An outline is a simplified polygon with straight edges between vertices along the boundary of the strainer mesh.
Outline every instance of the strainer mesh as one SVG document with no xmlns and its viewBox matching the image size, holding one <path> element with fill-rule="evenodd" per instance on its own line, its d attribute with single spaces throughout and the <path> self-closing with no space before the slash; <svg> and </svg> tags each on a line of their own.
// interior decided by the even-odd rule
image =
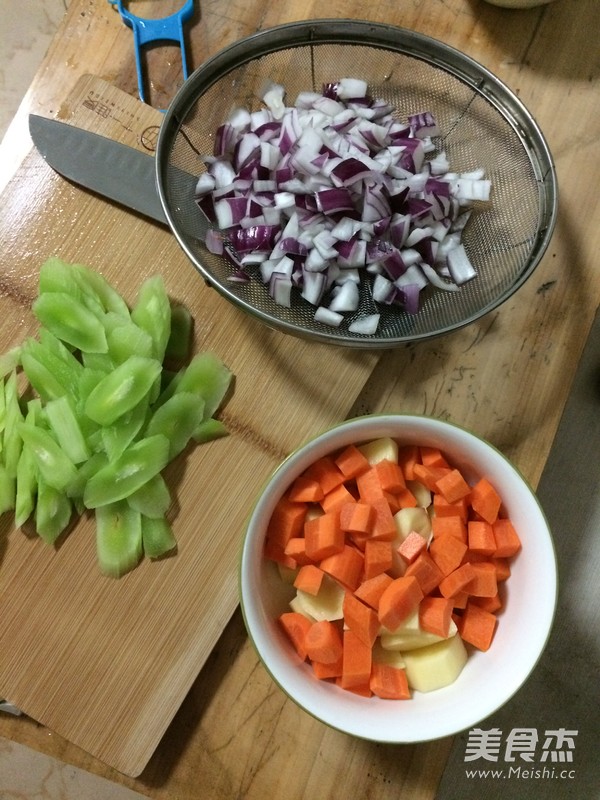
<svg viewBox="0 0 600 800">
<path fill-rule="evenodd" d="M 298 335 L 314 337 L 340 344 L 380 347 L 437 335 L 467 324 L 503 302 L 524 280 L 547 235 L 553 208 L 548 207 L 544 185 L 546 165 L 539 165 L 526 143 L 527 137 L 512 123 L 491 96 L 441 66 L 407 52 L 398 52 L 368 44 L 320 42 L 268 52 L 232 68 L 208 86 L 199 85 L 199 91 L 169 123 L 178 129 L 172 132 L 163 189 L 164 197 L 176 235 L 198 268 L 215 287 L 244 309 L 258 315 L 267 323 Z M 321 89 L 323 84 L 350 76 L 368 81 L 370 95 L 388 101 L 403 121 L 410 112 L 433 111 L 443 135 L 435 143 L 446 152 L 452 171 L 468 171 L 481 167 L 492 182 L 492 200 L 475 208 L 462 240 L 479 275 L 456 292 L 426 289 L 419 314 L 412 316 L 392 307 L 378 307 L 382 315 L 378 331 L 373 338 L 348 333 L 348 325 L 356 315 L 350 315 L 338 330 L 314 322 L 314 308 L 297 295 L 290 309 L 275 304 L 258 278 L 247 285 L 233 285 L 227 280 L 233 269 L 227 260 L 209 253 L 202 241 L 207 226 L 193 199 L 194 179 L 205 169 L 200 156 L 212 153 L 215 131 L 234 107 L 260 108 L 260 92 L 268 81 L 280 82 L 287 90 L 286 102 L 291 105 L 301 91 Z M 368 292 L 364 290 L 359 313 L 376 310 Z"/>
</svg>

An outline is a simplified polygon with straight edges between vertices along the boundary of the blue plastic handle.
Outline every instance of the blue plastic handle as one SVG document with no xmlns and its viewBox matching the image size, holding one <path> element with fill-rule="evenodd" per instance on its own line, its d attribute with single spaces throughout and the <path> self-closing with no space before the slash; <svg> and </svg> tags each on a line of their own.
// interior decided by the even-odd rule
<svg viewBox="0 0 600 800">
<path fill-rule="evenodd" d="M 152 43 L 163 42 L 174 42 L 178 44 L 181 54 L 184 80 L 188 78 L 188 70 L 184 34 L 184 24 L 192 17 L 194 10 L 194 0 L 188 0 L 180 10 L 166 17 L 158 19 L 148 19 L 137 16 L 124 7 L 122 0 L 107 0 L 112 5 L 116 5 L 123 21 L 133 32 L 139 97 L 142 102 L 146 102 L 144 77 L 142 63 L 142 48 Z"/>
</svg>

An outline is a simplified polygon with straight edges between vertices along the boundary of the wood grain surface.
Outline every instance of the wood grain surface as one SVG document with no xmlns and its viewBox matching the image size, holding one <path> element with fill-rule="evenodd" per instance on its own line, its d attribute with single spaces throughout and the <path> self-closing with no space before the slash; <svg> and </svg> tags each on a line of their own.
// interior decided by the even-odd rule
<svg viewBox="0 0 600 800">
<path fill-rule="evenodd" d="M 596 0 L 565 0 L 521 12 L 494 7 L 480 0 L 380 2 L 367 5 L 351 1 L 270 3 L 217 0 L 200 2 L 188 33 L 191 68 L 239 37 L 287 21 L 320 17 L 365 18 L 407 27 L 445 41 L 483 63 L 519 95 L 545 133 L 557 165 L 561 207 L 554 239 L 536 272 L 513 298 L 479 322 L 442 339 L 407 346 L 372 356 L 305 344 L 267 330 L 243 316 L 201 283 L 168 231 L 81 190 L 55 175 L 34 151 L 19 164 L 26 141 L 26 117 L 29 110 L 88 126 L 94 104 L 81 102 L 81 77 L 88 72 L 124 94 L 136 122 L 116 133 L 114 119 L 93 119 L 115 135 L 134 140 L 156 111 L 138 108 L 131 33 L 107 2 L 72 0 L 64 21 L 0 152 L 3 165 L 14 164 L 13 174 L 2 195 L 0 229 L 2 267 L 0 340 L 1 348 L 36 329 L 30 311 L 40 264 L 50 253 L 91 264 L 116 283 L 130 300 L 141 278 L 161 270 L 173 295 L 189 302 L 197 319 L 196 347 L 214 349 L 237 373 L 236 391 L 223 413 L 234 435 L 196 450 L 173 465 L 178 488 L 177 533 L 182 550 L 176 559 L 140 570 L 118 584 L 98 579 L 86 522 L 53 557 L 2 519 L 0 690 L 32 717 L 0 719 L 0 733 L 157 798 L 307 797 L 433 798 L 451 744 L 449 740 L 393 748 L 356 740 L 327 729 L 294 706 L 269 679 L 247 640 L 238 610 L 235 583 L 210 580 L 217 574 L 232 577 L 244 518 L 261 482 L 288 451 L 332 421 L 372 411 L 419 411 L 466 425 L 502 449 L 535 486 L 542 471 L 600 296 L 600 279 L 595 261 L 600 243 L 597 151 L 600 125 L 599 58 L 594 35 L 599 26 Z M 176 57 L 156 54 L 149 60 L 154 104 L 164 106 L 182 80 Z M 160 7 L 161 16 L 180 4 L 139 1 L 138 14 Z M 115 675 L 128 676 L 114 701 Z M 227 475 L 228 483 L 213 492 L 217 475 Z M 185 603 L 176 587 L 186 586 Z M 257 393 L 257 380 L 269 389 Z"/>
</svg>

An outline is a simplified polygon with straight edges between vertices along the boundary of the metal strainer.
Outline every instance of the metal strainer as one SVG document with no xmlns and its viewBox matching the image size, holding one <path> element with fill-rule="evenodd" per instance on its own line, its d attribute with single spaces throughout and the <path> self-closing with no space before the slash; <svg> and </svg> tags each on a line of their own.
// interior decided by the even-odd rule
<svg viewBox="0 0 600 800">
<path fill-rule="evenodd" d="M 444 334 L 473 322 L 508 299 L 533 272 L 548 246 L 555 224 L 557 208 L 556 174 L 550 151 L 534 119 L 514 94 L 484 67 L 449 46 L 415 32 L 381 24 L 349 20 L 317 20 L 289 24 L 256 33 L 222 50 L 194 72 L 175 96 L 161 128 L 157 151 L 158 189 L 169 223 L 184 250 L 207 282 L 238 307 L 283 332 L 333 344 L 364 348 L 383 348 Z M 224 258 L 210 253 L 203 244 L 207 223 L 194 201 L 195 178 L 205 169 L 199 156 L 213 153 L 214 132 L 234 107 L 261 108 L 260 94 L 268 80 L 284 85 L 290 105 L 301 91 L 315 91 L 346 76 L 366 79 L 371 95 L 389 102 L 404 121 L 410 112 L 433 111 L 442 132 L 440 148 L 445 150 L 452 170 L 463 172 L 482 167 L 492 182 L 491 201 L 474 210 L 462 240 L 478 275 L 456 292 L 427 289 L 418 315 L 382 305 L 375 309 L 370 293 L 364 290 L 358 313 L 381 311 L 378 332 L 373 337 L 349 332 L 352 314 L 336 329 L 314 321 L 315 308 L 297 295 L 288 309 L 275 303 L 259 279 L 240 285 L 228 281 L 233 266 Z"/>
</svg>

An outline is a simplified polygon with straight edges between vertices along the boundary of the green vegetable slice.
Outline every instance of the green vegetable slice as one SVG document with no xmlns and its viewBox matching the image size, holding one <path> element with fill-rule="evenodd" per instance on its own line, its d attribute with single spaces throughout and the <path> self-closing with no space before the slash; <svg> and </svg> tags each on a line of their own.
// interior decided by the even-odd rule
<svg viewBox="0 0 600 800">
<path fill-rule="evenodd" d="M 168 487 L 162 475 L 157 474 L 138 489 L 132 493 L 127 497 L 127 501 L 131 508 L 138 511 L 145 516 L 152 518 L 160 518 L 165 515 L 171 503 L 171 495 Z"/>
<path fill-rule="evenodd" d="M 191 356 L 191 348 L 193 325 L 193 320 L 189 311 L 186 306 L 180 304 L 172 306 L 171 313 L 171 329 L 165 353 L 165 360 L 170 363 L 181 364 L 188 362 Z"/>
<path fill-rule="evenodd" d="M 28 446 L 23 446 L 17 466 L 15 508 L 15 525 L 18 529 L 29 519 L 35 509 L 38 483 L 37 474 L 37 470 L 34 459 Z"/>
<path fill-rule="evenodd" d="M 90 456 L 90 451 L 81 428 L 79 421 L 72 407 L 71 401 L 66 395 L 49 401 L 45 407 L 45 413 L 52 431 L 58 443 L 72 462 L 76 465 L 86 461 Z"/>
<path fill-rule="evenodd" d="M 5 423 L 3 433 L 2 451 L 4 465 L 9 476 L 16 477 L 18 462 L 22 448 L 22 439 L 19 433 L 19 425 L 24 421 L 19 400 L 16 371 L 13 371 L 5 382 L 4 386 L 5 404 Z"/>
<path fill-rule="evenodd" d="M 77 471 L 75 466 L 49 432 L 29 422 L 25 421 L 18 424 L 17 429 L 23 443 L 29 447 L 35 463 L 41 477 L 47 484 L 59 491 L 65 491 L 70 484 L 76 477 Z"/>
<path fill-rule="evenodd" d="M 194 441 L 198 443 L 205 443 L 209 441 L 227 436 L 230 433 L 224 423 L 219 420 L 213 418 L 209 418 L 200 423 L 194 432 L 193 437 Z"/>
<path fill-rule="evenodd" d="M 149 358 L 154 357 L 154 342 L 149 333 L 131 321 L 118 318 L 121 322 L 113 326 L 107 331 L 108 354 L 115 364 L 121 364 L 132 356 L 143 356 Z"/>
<path fill-rule="evenodd" d="M 84 490 L 83 501 L 86 508 L 94 508 L 124 499 L 142 486 L 162 470 L 169 461 L 169 441 L 164 435 L 156 435 L 138 441 L 127 448 L 119 458 L 99 470 L 89 480 Z"/>
<path fill-rule="evenodd" d="M 149 397 L 145 396 L 134 408 L 112 425 L 100 428 L 100 437 L 103 449 L 111 462 L 119 457 L 124 451 L 135 439 L 147 422 L 149 405 Z"/>
<path fill-rule="evenodd" d="M 86 290 L 93 291 L 99 299 L 107 312 L 113 312 L 129 320 L 130 313 L 126 302 L 117 290 L 99 273 L 82 264 L 75 263 L 70 266 L 76 274 L 81 286 Z"/>
<path fill-rule="evenodd" d="M 161 557 L 174 550 L 177 545 L 171 526 L 165 518 L 152 518 L 142 515 L 142 542 L 144 555 L 152 559 L 156 559 Z"/>
<path fill-rule="evenodd" d="M 63 341 L 78 349 L 92 353 L 105 353 L 108 349 L 104 328 L 102 323 L 97 317 L 90 313 L 84 304 L 65 292 L 48 292 L 39 295 L 33 304 L 32 309 L 38 321 Z"/>
<path fill-rule="evenodd" d="M 85 413 L 93 420 L 101 425 L 111 425 L 126 413 L 134 408 L 150 390 L 160 376 L 162 367 L 159 361 L 138 356 L 131 356 L 102 379 L 89 394 L 85 403 Z"/>
<path fill-rule="evenodd" d="M 15 509 L 16 493 L 16 482 L 15 477 L 9 474 L 5 466 L 0 463 L 0 514 L 4 514 L 7 511 Z"/>
<path fill-rule="evenodd" d="M 164 279 L 160 276 L 155 276 L 145 280 L 140 288 L 136 302 L 131 312 L 131 320 L 150 335 L 154 344 L 154 356 L 162 363 L 170 336 L 171 326 L 171 305 L 165 288 Z"/>
<path fill-rule="evenodd" d="M 141 514 L 130 508 L 126 502 L 122 501 L 113 503 L 97 508 L 95 512 L 96 526 L 96 538 L 98 559 L 101 571 L 109 577 L 118 578 L 137 566 L 143 555 Z"/>
<path fill-rule="evenodd" d="M 162 434 L 170 441 L 169 459 L 171 460 L 183 450 L 189 442 L 198 426 L 204 418 L 204 402 L 194 394 L 187 392 L 180 392 L 172 396 L 154 412 L 148 424 L 146 431 L 147 436 Z"/>
<path fill-rule="evenodd" d="M 7 376 L 20 365 L 21 359 L 21 346 L 19 345 L 12 348 L 0 356 L 0 378 L 4 378 Z"/>
<path fill-rule="evenodd" d="M 37 534 L 48 544 L 53 545 L 60 535 L 66 528 L 70 521 L 73 509 L 70 499 L 61 491 L 52 486 L 41 478 L 38 482 L 38 488 L 35 515 L 35 526 Z"/>
</svg>

